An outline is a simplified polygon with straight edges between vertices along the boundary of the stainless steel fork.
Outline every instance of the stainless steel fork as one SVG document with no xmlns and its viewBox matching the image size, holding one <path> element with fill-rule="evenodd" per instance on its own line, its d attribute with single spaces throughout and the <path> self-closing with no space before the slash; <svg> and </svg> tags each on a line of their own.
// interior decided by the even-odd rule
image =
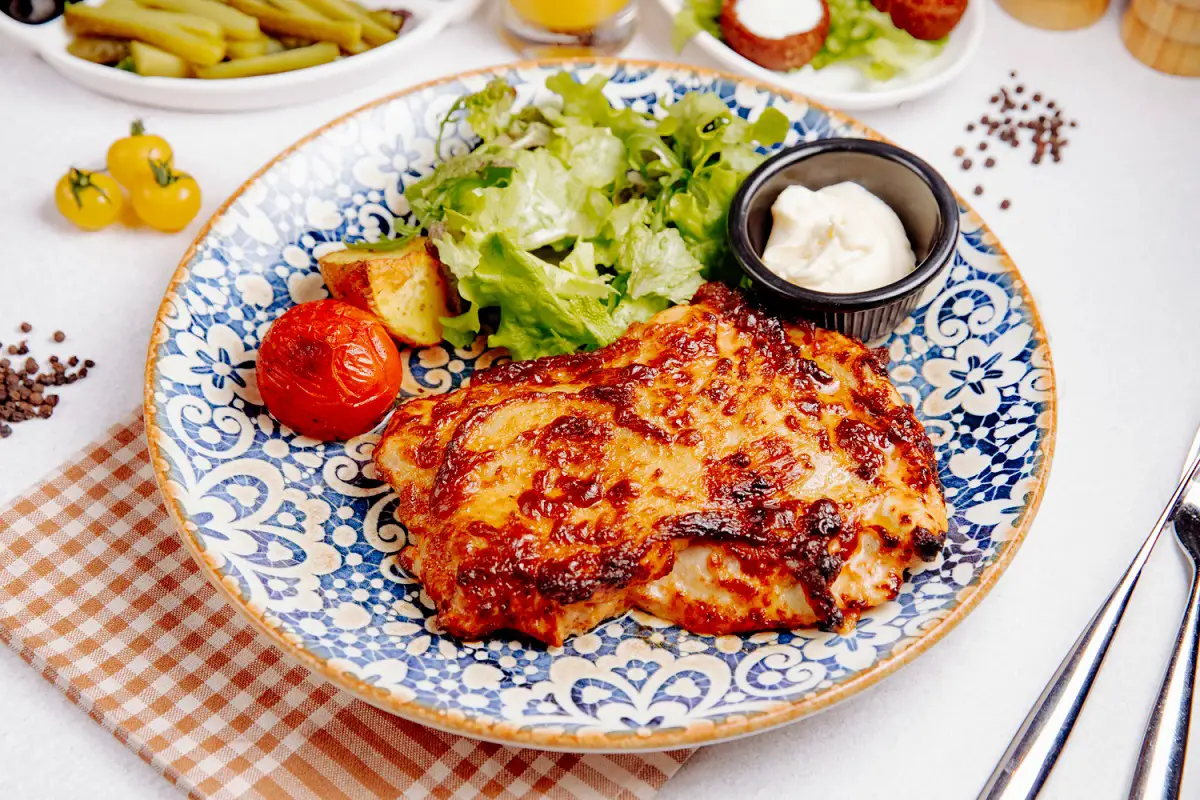
<svg viewBox="0 0 1200 800">
<path fill-rule="evenodd" d="M 1180 624 L 1174 651 L 1167 668 L 1157 700 L 1150 717 L 1133 778 L 1130 794 L 1131 800 L 1175 800 L 1180 794 L 1191 712 L 1194 680 L 1200 643 L 1200 584 L 1197 579 L 1200 566 L 1200 481 L 1193 480 L 1172 521 L 1178 543 L 1191 563 L 1191 584 L 1187 606 Z M 1193 444 L 1193 454 L 1200 449 L 1200 435 Z"/>
<path fill-rule="evenodd" d="M 1162 513 L 1120 581 L 1080 635 L 1026 718 L 979 795 L 979 800 L 1032 800 L 1037 797 L 1064 746 L 1089 692 L 1149 556 L 1161 533 L 1172 520 L 1187 496 L 1199 501 L 1195 484 L 1200 471 L 1200 430 L 1193 443 L 1180 481 Z M 1185 670 L 1190 692 L 1191 670 Z M 1182 733 L 1186 739 L 1186 722 Z"/>
</svg>

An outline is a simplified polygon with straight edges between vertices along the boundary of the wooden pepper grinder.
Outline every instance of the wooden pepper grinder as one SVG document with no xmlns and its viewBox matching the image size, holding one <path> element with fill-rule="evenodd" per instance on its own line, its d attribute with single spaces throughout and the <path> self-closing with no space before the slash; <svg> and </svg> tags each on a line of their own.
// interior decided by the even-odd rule
<svg viewBox="0 0 1200 800">
<path fill-rule="evenodd" d="M 1022 22 L 1035 27 L 1052 30 L 1071 30 L 1087 27 L 1099 20 L 1106 12 L 1110 0 L 998 0 L 1000 6 L 1012 16 Z"/>
<path fill-rule="evenodd" d="M 1121 33 L 1126 46 L 1136 58 L 1156 70 L 1182 76 L 1200 76 L 1200 0 L 1132 0 L 1122 19 Z"/>
</svg>

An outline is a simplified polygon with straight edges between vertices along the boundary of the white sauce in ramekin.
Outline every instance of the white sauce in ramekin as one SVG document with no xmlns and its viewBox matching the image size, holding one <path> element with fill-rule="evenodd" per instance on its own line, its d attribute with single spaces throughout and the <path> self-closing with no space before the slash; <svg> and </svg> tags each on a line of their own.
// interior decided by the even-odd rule
<svg viewBox="0 0 1200 800">
<path fill-rule="evenodd" d="M 863 187 L 853 182 L 842 182 L 816 191 L 797 185 L 788 186 L 772 205 L 773 226 L 761 260 L 769 270 L 788 282 L 810 290 L 831 293 L 851 293 L 872 290 L 895 282 L 915 270 L 916 260 L 902 223 L 891 207 Z"/>
</svg>

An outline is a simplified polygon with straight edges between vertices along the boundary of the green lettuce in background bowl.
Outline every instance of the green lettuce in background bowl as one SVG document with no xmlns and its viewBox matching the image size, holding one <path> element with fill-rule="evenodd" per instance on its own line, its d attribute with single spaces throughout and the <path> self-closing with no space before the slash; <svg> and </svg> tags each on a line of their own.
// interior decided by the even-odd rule
<svg viewBox="0 0 1200 800">
<path fill-rule="evenodd" d="M 869 0 L 827 0 L 830 13 L 830 30 L 821 50 L 810 64 L 816 71 L 835 63 L 843 63 L 858 68 L 868 79 L 886 81 L 917 68 L 940 54 L 947 40 L 921 41 L 894 26 L 889 15 L 876 9 Z M 720 0 L 684 0 L 682 7 L 674 17 L 672 43 L 677 52 L 696 34 L 706 32 L 718 39 L 722 38 L 719 19 L 722 4 Z"/>
</svg>

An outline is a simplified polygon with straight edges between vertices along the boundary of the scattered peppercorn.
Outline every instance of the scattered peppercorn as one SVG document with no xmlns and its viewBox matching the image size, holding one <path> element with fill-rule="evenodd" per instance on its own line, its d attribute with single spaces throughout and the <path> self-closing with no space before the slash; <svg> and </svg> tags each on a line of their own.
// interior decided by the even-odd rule
<svg viewBox="0 0 1200 800">
<path fill-rule="evenodd" d="M 37 418 L 47 419 L 51 417 L 59 403 L 59 395 L 51 392 L 51 388 L 73 383 L 87 375 L 88 368 L 94 366 L 94 362 L 87 360 L 82 368 L 70 373 L 57 355 L 49 356 L 47 369 L 43 372 L 36 358 L 31 355 L 16 363 L 10 358 L 0 358 L 0 439 L 8 438 L 12 433 L 11 424 Z M 29 352 L 27 342 L 22 341 L 20 345 L 9 345 L 13 355 L 24 355 Z M 66 335 L 56 330 L 53 340 L 62 342 Z M 21 327 L 23 332 L 28 333 L 33 329 L 27 323 Z M 70 365 L 74 366 L 80 362 L 77 357 L 72 357 Z"/>
<path fill-rule="evenodd" d="M 1000 208 L 1003 210 L 1007 210 L 1011 205 L 1010 199 L 1004 199 L 1000 204 Z"/>
<path fill-rule="evenodd" d="M 23 333 L 28 333 L 32 331 L 32 325 L 28 322 L 22 322 L 19 327 L 20 331 Z"/>
<path fill-rule="evenodd" d="M 974 143 L 978 152 L 983 153 L 992 149 L 987 137 L 995 137 L 999 144 L 1007 144 L 1012 150 L 1030 146 L 1032 152 L 1031 162 L 1038 166 L 1046 160 L 1061 161 L 1063 151 L 1069 143 L 1060 130 L 1065 126 L 1077 128 L 1077 120 L 1066 120 L 1055 100 L 1045 100 L 1044 92 L 1029 90 L 1023 82 L 1000 86 L 989 97 L 989 104 L 994 107 L 974 121 L 969 121 L 965 126 L 967 133 L 974 133 L 979 126 L 983 134 Z M 972 159 L 964 157 L 968 149 L 967 145 L 960 145 L 953 150 L 962 170 L 970 170 L 973 165 Z M 996 167 L 996 158 L 988 157 L 982 161 L 982 166 L 989 169 Z M 985 187 L 978 185 L 973 189 L 976 196 L 982 195 Z M 1007 210 L 1012 202 L 1005 198 L 999 206 Z M 1009 77 L 1015 80 L 1018 71 L 1010 69 Z"/>
</svg>

